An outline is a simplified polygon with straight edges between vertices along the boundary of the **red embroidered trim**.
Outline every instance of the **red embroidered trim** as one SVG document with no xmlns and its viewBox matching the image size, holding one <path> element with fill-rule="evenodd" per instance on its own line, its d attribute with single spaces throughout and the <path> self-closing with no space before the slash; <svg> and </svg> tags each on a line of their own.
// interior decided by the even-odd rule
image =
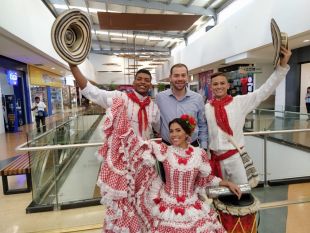
<svg viewBox="0 0 310 233">
<path fill-rule="evenodd" d="M 178 203 L 180 202 L 184 203 L 186 199 L 186 196 L 184 195 L 180 196 L 177 196 L 176 199 Z"/>
<path fill-rule="evenodd" d="M 162 212 L 163 212 L 168 208 L 162 205 L 159 207 L 159 211 Z"/>
<path fill-rule="evenodd" d="M 184 158 L 180 158 L 179 157 L 178 162 L 180 165 L 182 164 L 186 165 L 188 160 L 189 159 Z"/>
<path fill-rule="evenodd" d="M 179 214 L 184 215 L 185 214 L 185 210 L 186 209 L 177 207 L 173 209 L 175 210 L 174 211 L 176 215 Z"/>
<path fill-rule="evenodd" d="M 161 202 L 161 198 L 154 198 L 153 200 L 156 205 L 157 205 Z"/>
</svg>

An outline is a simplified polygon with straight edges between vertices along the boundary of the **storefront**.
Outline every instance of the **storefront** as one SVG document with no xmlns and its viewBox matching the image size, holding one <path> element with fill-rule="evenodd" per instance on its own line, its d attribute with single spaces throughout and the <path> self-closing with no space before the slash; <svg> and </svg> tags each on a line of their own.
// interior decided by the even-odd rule
<svg viewBox="0 0 310 233">
<path fill-rule="evenodd" d="M 27 70 L 27 65 L 11 59 L 1 56 L 0 57 L 0 84 L 1 104 L 1 108 L 0 115 L 2 115 L 0 122 L 0 133 L 7 132 L 17 132 L 20 126 L 31 122 L 30 111 L 30 107 L 28 87 L 26 76 Z"/>
<path fill-rule="evenodd" d="M 64 78 L 65 82 L 65 86 L 62 88 L 62 92 L 64 109 L 69 109 L 76 108 L 77 106 L 77 90 L 73 76 L 68 76 Z"/>
<path fill-rule="evenodd" d="M 237 64 L 239 65 L 234 65 L 226 67 L 220 68 L 219 67 L 218 72 L 222 72 L 228 77 L 228 81 L 230 85 L 230 87 L 227 93 L 233 96 L 239 95 L 243 95 L 254 91 L 254 73 L 260 73 L 261 71 L 260 69 L 251 65 L 245 64 Z M 211 87 L 211 75 L 216 71 L 212 70 L 207 70 L 209 71 L 202 72 L 198 74 L 198 91 L 204 98 L 205 102 L 213 98 Z"/>
<path fill-rule="evenodd" d="M 30 81 L 31 99 L 34 103 L 34 99 L 37 95 L 47 106 L 48 110 L 48 115 L 52 115 L 59 112 L 63 112 L 63 103 L 62 90 L 64 83 L 62 79 L 59 75 L 37 68 L 38 67 L 29 66 L 29 77 Z"/>
<path fill-rule="evenodd" d="M 232 65 L 227 67 L 221 68 L 220 67 L 218 71 L 226 74 L 229 80 L 228 80 L 230 84 L 230 87 L 228 91 L 232 96 L 240 95 L 244 95 L 250 92 L 254 92 L 254 73 L 259 73 L 262 71 L 257 67 L 252 66 L 254 65 L 248 64 L 235 64 L 237 65 Z"/>
</svg>

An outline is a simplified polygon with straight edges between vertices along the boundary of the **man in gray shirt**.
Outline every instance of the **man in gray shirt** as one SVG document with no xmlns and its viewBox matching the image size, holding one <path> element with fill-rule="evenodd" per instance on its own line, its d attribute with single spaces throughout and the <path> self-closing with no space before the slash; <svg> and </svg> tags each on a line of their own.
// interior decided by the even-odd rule
<svg viewBox="0 0 310 233">
<path fill-rule="evenodd" d="M 202 96 L 199 94 L 190 90 L 187 86 L 189 78 L 188 77 L 188 69 L 186 65 L 182 64 L 176 64 L 171 67 L 170 74 L 170 80 L 171 88 L 165 91 L 163 91 L 157 94 L 156 99 L 157 104 L 160 110 L 160 118 L 161 122 L 160 127 L 160 133 L 162 138 L 164 142 L 170 144 L 169 135 L 169 128 L 168 126 L 169 122 L 175 118 L 179 117 L 183 114 L 187 114 L 193 116 L 197 122 L 197 126 L 195 130 L 192 135 L 191 141 L 190 141 L 193 146 L 199 146 L 203 148 L 207 149 L 207 127 L 205 115 L 204 110 L 204 104 Z"/>
</svg>

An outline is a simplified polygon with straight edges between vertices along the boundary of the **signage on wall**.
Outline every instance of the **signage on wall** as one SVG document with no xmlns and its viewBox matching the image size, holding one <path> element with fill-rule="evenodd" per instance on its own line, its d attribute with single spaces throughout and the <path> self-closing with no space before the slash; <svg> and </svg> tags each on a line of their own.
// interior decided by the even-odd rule
<svg viewBox="0 0 310 233">
<path fill-rule="evenodd" d="M 256 73 L 262 73 L 262 72 L 260 67 L 250 66 L 240 66 L 239 69 L 239 73 L 241 74 Z"/>
<path fill-rule="evenodd" d="M 248 90 L 248 92 L 253 92 L 254 88 L 254 83 L 253 76 L 249 76 L 247 80 L 248 80 L 247 86 Z"/>
<path fill-rule="evenodd" d="M 8 71 L 7 76 L 7 81 L 9 85 L 17 85 L 18 83 L 18 77 L 17 72 L 13 71 Z"/>
</svg>

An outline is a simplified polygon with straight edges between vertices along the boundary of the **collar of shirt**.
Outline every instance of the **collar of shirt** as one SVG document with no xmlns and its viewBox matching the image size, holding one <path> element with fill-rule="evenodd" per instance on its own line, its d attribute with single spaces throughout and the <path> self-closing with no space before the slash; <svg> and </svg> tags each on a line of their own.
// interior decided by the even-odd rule
<svg viewBox="0 0 310 233">
<path fill-rule="evenodd" d="M 148 97 L 149 96 L 143 96 L 134 90 L 133 92 L 134 92 L 139 99 L 140 100 L 142 101 Z"/>
<path fill-rule="evenodd" d="M 185 88 L 186 92 L 185 96 L 181 99 L 180 100 L 180 101 L 184 99 L 185 97 L 189 97 L 193 94 L 191 92 L 188 88 Z M 175 97 L 177 99 L 174 94 L 171 88 L 169 89 L 168 90 L 168 95 L 171 96 Z"/>
</svg>

